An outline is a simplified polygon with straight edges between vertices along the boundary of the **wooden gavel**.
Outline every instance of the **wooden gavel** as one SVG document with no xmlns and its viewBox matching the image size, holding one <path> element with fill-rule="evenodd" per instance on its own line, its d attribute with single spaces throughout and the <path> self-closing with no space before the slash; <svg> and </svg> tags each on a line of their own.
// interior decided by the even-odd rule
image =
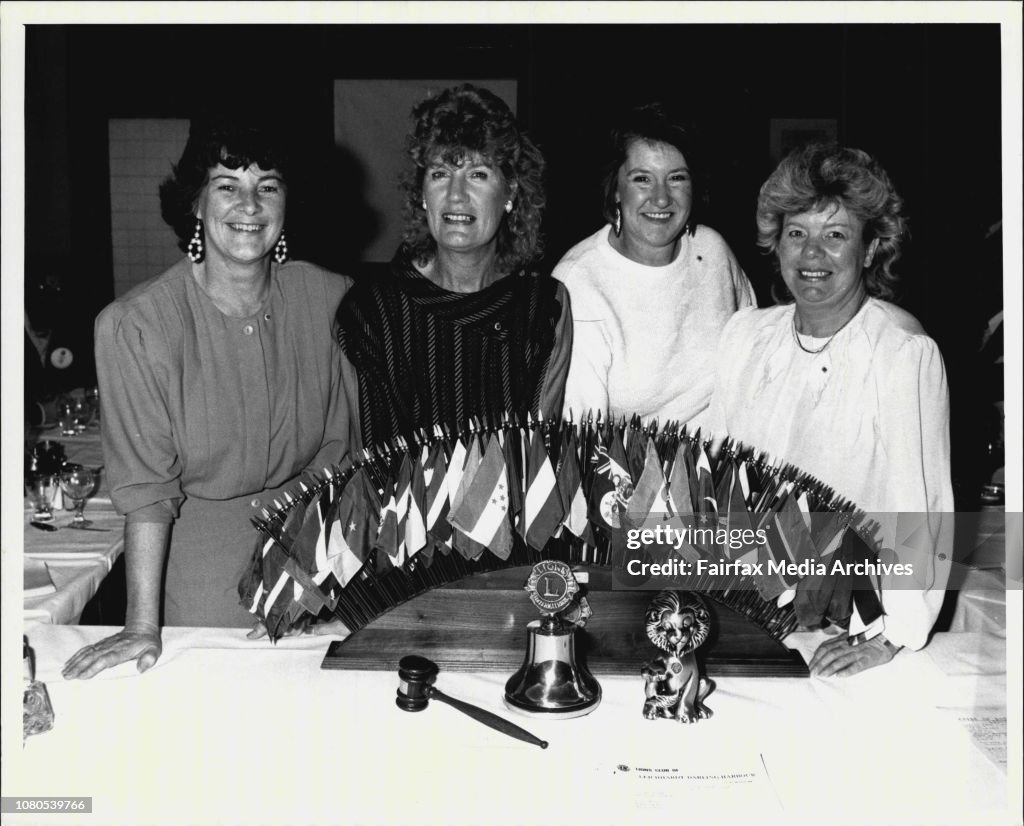
<svg viewBox="0 0 1024 826">
<path fill-rule="evenodd" d="M 473 705 L 447 696 L 433 685 L 439 670 L 437 664 L 427 658 L 416 655 L 408 655 L 399 660 L 399 686 L 397 690 L 396 705 L 404 711 L 415 712 L 425 709 L 432 698 L 447 704 L 474 719 L 502 733 L 525 742 L 547 748 L 549 742 L 538 739 L 530 733 L 499 716 Z"/>
</svg>

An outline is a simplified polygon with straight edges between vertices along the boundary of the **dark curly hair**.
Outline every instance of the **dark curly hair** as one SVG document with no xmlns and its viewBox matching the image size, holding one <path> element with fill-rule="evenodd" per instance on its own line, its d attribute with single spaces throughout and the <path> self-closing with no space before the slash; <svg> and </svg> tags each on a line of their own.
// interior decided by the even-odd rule
<svg viewBox="0 0 1024 826">
<path fill-rule="evenodd" d="M 172 173 L 159 187 L 162 217 L 173 229 L 178 238 L 178 246 L 184 253 L 195 229 L 196 207 L 199 197 L 209 180 L 209 171 L 220 163 L 231 169 L 246 168 L 254 164 L 265 170 L 276 170 L 287 184 L 291 164 L 284 139 L 269 128 L 223 118 L 193 120 L 186 146 L 178 163 L 172 167 Z"/>
<path fill-rule="evenodd" d="M 878 243 L 871 265 L 865 269 L 864 280 L 867 294 L 889 300 L 893 298 L 899 278 L 890 268 L 899 257 L 902 238 L 906 232 L 907 219 L 902 214 L 903 200 L 896 192 L 887 173 L 870 155 L 858 149 L 813 143 L 794 150 L 783 160 L 761 188 L 757 208 L 758 245 L 771 254 L 777 251 L 784 220 L 787 215 L 818 211 L 833 205 L 841 205 L 864 222 L 864 244 L 876 239 Z M 787 289 L 777 284 L 773 290 L 781 300 L 793 300 Z"/>
<path fill-rule="evenodd" d="M 516 272 L 538 258 L 542 251 L 540 228 L 546 198 L 542 183 L 544 160 L 539 150 L 529 138 L 520 131 L 508 106 L 492 92 L 468 83 L 444 90 L 417 105 L 412 112 L 415 123 L 407 142 L 409 156 L 415 166 L 402 179 L 406 225 L 403 238 L 406 251 L 416 262 L 425 263 L 436 255 L 437 245 L 428 228 L 422 190 L 426 168 L 439 158 L 446 163 L 458 164 L 469 155 L 478 155 L 501 172 L 508 184 L 516 189 L 513 209 L 502 221 L 497 234 L 497 267 L 503 273 Z"/>
<path fill-rule="evenodd" d="M 673 115 L 663 103 L 653 102 L 632 108 L 622 115 L 610 133 L 608 155 L 602 179 L 603 203 L 603 213 L 607 223 L 614 223 L 617 204 L 615 199 L 619 170 L 625 162 L 631 145 L 636 141 L 667 144 L 677 149 L 683 156 L 689 167 L 693 191 L 693 204 L 688 222 L 689 232 L 694 231 L 703 208 L 706 204 L 706 186 L 702 174 L 696 132 L 692 126 L 686 125 Z"/>
</svg>

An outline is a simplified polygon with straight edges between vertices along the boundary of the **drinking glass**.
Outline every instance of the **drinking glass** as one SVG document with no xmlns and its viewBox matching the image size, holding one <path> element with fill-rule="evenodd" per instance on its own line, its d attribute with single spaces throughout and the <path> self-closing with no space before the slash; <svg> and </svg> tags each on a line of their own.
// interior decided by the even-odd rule
<svg viewBox="0 0 1024 826">
<path fill-rule="evenodd" d="M 61 473 L 60 480 L 61 488 L 65 496 L 70 499 L 74 508 L 74 518 L 68 527 L 80 529 L 88 527 L 92 524 L 90 520 L 85 519 L 83 511 L 86 501 L 95 491 L 98 480 L 96 473 L 89 468 L 81 466 L 67 468 Z"/>
<path fill-rule="evenodd" d="M 95 428 L 99 427 L 100 415 L 100 400 L 98 387 L 95 386 L 88 389 L 85 396 L 90 406 L 91 414 L 90 426 Z"/>
<path fill-rule="evenodd" d="M 74 430 L 77 435 L 85 432 L 92 416 L 91 404 L 85 395 L 81 395 L 72 397 L 72 408 L 74 415 Z"/>
<path fill-rule="evenodd" d="M 53 521 L 53 504 L 59 482 L 56 474 L 36 471 L 28 474 L 26 478 L 26 491 L 33 508 L 32 521 L 43 522 Z"/>
<path fill-rule="evenodd" d="M 57 420 L 60 430 L 62 436 L 73 436 L 77 434 L 76 425 L 76 414 L 73 400 L 68 398 L 63 398 L 57 401 Z"/>
</svg>

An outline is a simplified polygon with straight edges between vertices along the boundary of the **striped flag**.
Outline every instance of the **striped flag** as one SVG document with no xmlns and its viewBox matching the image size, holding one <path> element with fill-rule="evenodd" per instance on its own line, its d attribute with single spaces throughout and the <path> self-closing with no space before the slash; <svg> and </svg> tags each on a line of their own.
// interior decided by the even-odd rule
<svg viewBox="0 0 1024 826">
<path fill-rule="evenodd" d="M 448 484 L 454 483 L 455 487 L 451 494 L 451 504 L 448 521 L 454 524 L 452 518 L 454 511 L 460 507 L 469 489 L 478 470 L 483 457 L 479 438 L 475 435 L 470 437 L 469 449 L 463 448 L 465 459 L 461 469 L 455 472 L 457 449 L 453 454 L 452 460 L 449 465 Z"/>
<path fill-rule="evenodd" d="M 283 633 L 283 626 L 290 603 L 290 594 L 285 593 L 287 584 L 291 581 L 291 576 L 285 569 L 287 554 L 273 537 L 267 537 L 260 548 L 261 579 L 252 595 L 248 610 L 258 617 L 262 618 L 270 639 L 276 641 Z"/>
<path fill-rule="evenodd" d="M 467 472 L 463 479 L 465 493 L 458 503 L 453 505 L 449 518 L 454 527 L 463 532 L 468 538 L 485 547 L 501 559 L 507 559 L 512 550 L 512 533 L 508 517 L 509 507 L 509 484 L 503 450 L 496 436 L 492 435 L 485 453 L 470 482 L 466 485 Z"/>
<path fill-rule="evenodd" d="M 593 544 L 593 537 L 587 518 L 587 505 L 583 490 L 582 474 L 579 463 L 578 447 L 574 428 L 570 426 L 563 438 L 561 456 L 557 470 L 557 479 L 560 497 L 565 509 L 562 525 L 569 531 L 589 544 Z"/>
<path fill-rule="evenodd" d="M 666 517 L 664 489 L 666 484 L 659 457 L 652 438 L 648 437 L 641 470 L 634 491 L 627 508 L 627 513 L 632 526 L 642 526 L 649 518 Z M 642 435 L 634 432 L 633 439 L 639 439 Z"/>
<path fill-rule="evenodd" d="M 447 519 L 453 527 L 452 546 L 468 560 L 478 558 L 487 547 L 468 536 L 456 523 L 453 517 L 455 513 L 462 505 L 472 487 L 473 482 L 482 461 L 483 456 L 480 446 L 480 439 L 476 436 L 472 436 L 470 446 L 465 452 L 465 463 L 457 474 L 451 472 L 455 464 L 455 453 L 449 465 L 449 480 L 456 480 L 456 491 L 452 494 L 451 505 Z"/>
<path fill-rule="evenodd" d="M 407 452 L 402 456 L 395 485 L 395 508 L 397 547 L 397 554 L 390 559 L 395 567 L 399 567 L 404 564 L 411 554 L 406 544 L 406 532 L 411 494 L 412 474 L 413 461 Z"/>
<path fill-rule="evenodd" d="M 448 493 L 448 507 L 444 516 L 445 521 L 450 525 L 449 515 L 451 507 L 456 498 L 468 459 L 468 451 L 461 437 L 456 442 L 449 458 L 446 472 L 445 483 Z M 444 545 L 450 549 L 453 545 L 453 537 L 450 531 Z"/>
<path fill-rule="evenodd" d="M 677 530 L 695 527 L 693 500 L 696 483 L 693 478 L 695 474 L 689 444 L 686 439 L 680 439 L 675 452 L 667 485 L 666 510 L 670 519 Z M 682 558 L 690 562 L 695 562 L 703 556 L 697 551 L 690 542 L 683 541 L 676 553 Z"/>
<path fill-rule="evenodd" d="M 261 607 L 267 593 L 266 576 L 267 567 L 266 556 L 274 544 L 274 539 L 270 537 L 265 537 L 261 536 L 261 540 L 256 549 L 250 569 L 251 575 L 246 581 L 240 584 L 240 597 L 242 606 L 251 613 L 257 616 L 262 616 Z"/>
<path fill-rule="evenodd" d="M 565 512 L 559 495 L 557 481 L 546 450 L 542 433 L 537 429 L 532 436 L 527 463 L 527 485 L 524 503 L 524 513 L 523 528 L 527 544 L 537 550 L 542 550 L 562 521 Z"/>
<path fill-rule="evenodd" d="M 405 527 L 404 542 L 407 554 L 410 558 L 421 552 L 427 544 L 427 536 L 425 518 L 425 484 L 423 463 L 426 458 L 427 450 L 425 446 L 420 460 L 410 459 L 410 481 L 405 520 Z"/>
<path fill-rule="evenodd" d="M 440 441 L 432 445 L 425 461 L 424 474 L 425 491 L 424 495 L 425 523 L 427 532 L 428 546 L 440 546 L 451 539 L 451 527 L 447 520 L 450 504 L 450 498 L 447 480 L 447 469 L 444 447 Z"/>
</svg>

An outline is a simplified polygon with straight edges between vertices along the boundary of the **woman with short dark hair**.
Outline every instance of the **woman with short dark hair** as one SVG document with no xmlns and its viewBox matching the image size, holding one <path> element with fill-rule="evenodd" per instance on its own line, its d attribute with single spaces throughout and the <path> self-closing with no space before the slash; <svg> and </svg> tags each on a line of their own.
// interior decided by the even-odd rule
<svg viewBox="0 0 1024 826">
<path fill-rule="evenodd" d="M 108 306 L 96 320 L 96 358 L 101 397 L 105 467 L 115 508 L 126 516 L 127 617 L 124 630 L 80 651 L 65 665 L 65 677 L 89 677 L 117 663 L 137 659 L 140 672 L 154 665 L 161 652 L 160 625 L 250 627 L 253 619 L 237 599 L 237 583 L 252 554 L 251 520 L 307 468 L 319 470 L 346 455 L 352 418 L 341 375 L 343 360 L 332 331 L 334 311 L 350 281 L 301 261 L 289 261 L 285 230 L 291 169 L 281 143 L 259 129 L 226 121 L 193 123 L 186 149 L 161 191 L 162 210 L 187 255 L 163 274 L 131 290 Z"/>
<path fill-rule="evenodd" d="M 510 414 L 559 416 L 571 346 L 571 319 L 566 292 L 555 279 L 528 270 L 540 253 L 540 222 L 545 199 L 541 183 L 543 160 L 538 148 L 519 129 L 507 105 L 488 90 L 465 84 L 442 91 L 413 110 L 415 124 L 409 139 L 410 172 L 405 181 L 407 227 L 404 240 L 386 277 L 358 282 L 343 300 L 337 315 L 339 341 L 358 378 L 359 427 L 364 445 L 377 444 L 441 425 L 463 430 L 473 418 L 491 422 Z"/>
<path fill-rule="evenodd" d="M 947 542 L 953 504 L 949 458 L 949 403 L 943 359 L 936 345 L 913 316 L 886 300 L 896 280 L 890 266 L 898 258 L 906 224 L 902 201 L 882 166 L 862 150 L 813 144 L 789 154 L 762 187 L 757 208 L 758 244 L 774 254 L 790 303 L 736 313 L 724 330 L 710 421 L 713 431 L 765 451 L 774 461 L 791 463 L 825 483 L 876 522 L 874 538 L 887 561 L 911 562 L 913 576 L 882 578 L 882 618 L 868 627 L 856 628 L 823 644 L 810 662 L 813 674 L 843 676 L 889 661 L 901 645 L 917 649 L 925 644 L 942 602 L 949 564 Z M 897 521 L 924 518 L 924 527 L 903 547 L 898 540 Z"/>
<path fill-rule="evenodd" d="M 610 159 L 604 181 L 604 213 L 608 224 L 567 252 L 553 273 L 569 290 L 574 316 L 574 343 L 564 411 L 577 419 L 602 410 L 616 417 L 636 413 L 645 419 L 672 420 L 695 428 L 709 401 L 718 337 L 725 323 L 735 310 L 755 303 L 753 290 L 730 248 L 716 231 L 697 222 L 703 192 L 692 132 L 671 119 L 663 107 L 653 104 L 632 110 L 612 133 Z"/>
</svg>

